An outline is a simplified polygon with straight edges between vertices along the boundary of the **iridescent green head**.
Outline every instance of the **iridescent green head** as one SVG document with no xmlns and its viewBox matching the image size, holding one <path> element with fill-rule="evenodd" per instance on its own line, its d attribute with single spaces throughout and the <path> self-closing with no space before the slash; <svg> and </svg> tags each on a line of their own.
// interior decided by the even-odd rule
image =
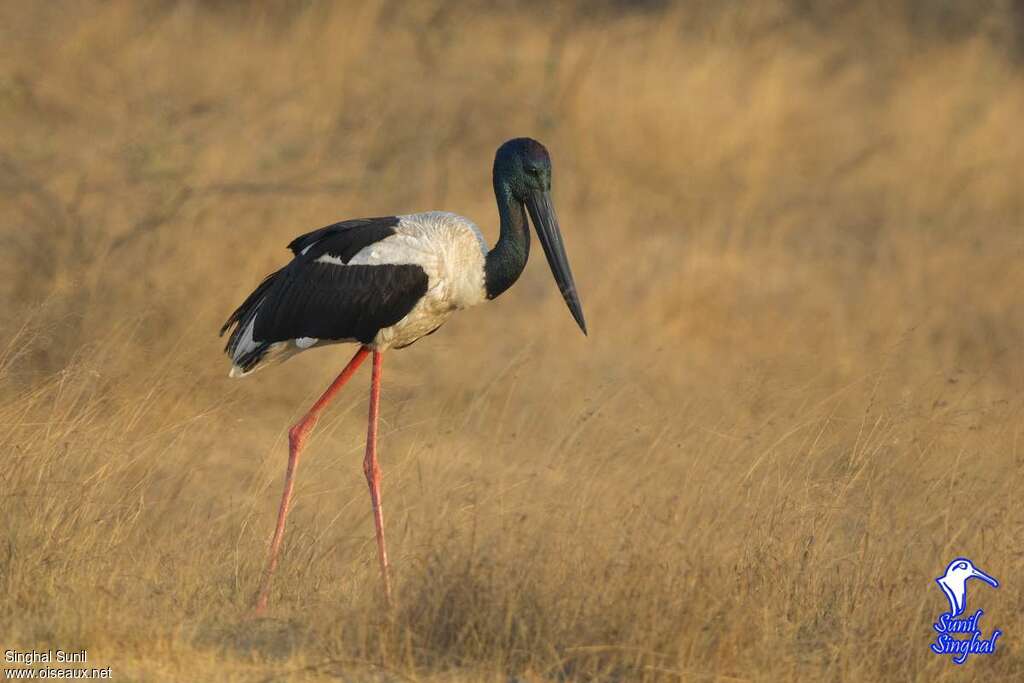
<svg viewBox="0 0 1024 683">
<path fill-rule="evenodd" d="M 564 299 L 579 327 L 586 335 L 586 325 L 573 277 L 569 265 L 551 196 L 552 170 L 551 158 L 546 148 L 539 142 L 530 138 L 516 138 L 503 143 L 496 152 L 493 170 L 493 179 L 496 194 L 500 202 L 510 200 L 526 207 L 543 248 L 553 275 Z M 516 266 L 521 270 L 523 263 Z"/>
</svg>

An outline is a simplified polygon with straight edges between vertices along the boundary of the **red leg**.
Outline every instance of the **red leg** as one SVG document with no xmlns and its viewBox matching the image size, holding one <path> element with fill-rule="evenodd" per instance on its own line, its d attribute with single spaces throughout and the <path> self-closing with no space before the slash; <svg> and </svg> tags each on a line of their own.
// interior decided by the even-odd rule
<svg viewBox="0 0 1024 683">
<path fill-rule="evenodd" d="M 277 566 L 279 553 L 285 528 L 286 518 L 290 507 L 294 484 L 294 478 L 301 452 L 306 438 L 315 425 L 321 413 L 352 376 L 371 351 L 366 347 L 361 347 L 340 374 L 300 421 L 289 429 L 289 458 L 285 478 L 285 484 L 267 565 L 262 577 L 260 590 L 255 605 L 255 612 L 258 617 L 265 610 L 268 602 L 271 580 Z"/>
<path fill-rule="evenodd" d="M 376 448 L 377 444 L 382 354 L 374 350 L 366 452 L 364 462 L 364 471 L 370 491 L 385 599 L 389 607 L 392 605 L 388 558 L 385 543 L 383 517 L 381 503 L 381 473 L 377 458 Z"/>
</svg>

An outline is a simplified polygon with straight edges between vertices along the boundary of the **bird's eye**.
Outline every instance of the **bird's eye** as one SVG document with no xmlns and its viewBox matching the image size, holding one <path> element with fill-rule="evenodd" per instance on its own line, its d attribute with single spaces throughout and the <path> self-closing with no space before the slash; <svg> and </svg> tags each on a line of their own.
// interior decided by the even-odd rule
<svg viewBox="0 0 1024 683">
<path fill-rule="evenodd" d="M 533 176 L 538 176 L 540 173 L 540 169 L 537 167 L 527 167 L 526 170 L 527 173 Z"/>
</svg>

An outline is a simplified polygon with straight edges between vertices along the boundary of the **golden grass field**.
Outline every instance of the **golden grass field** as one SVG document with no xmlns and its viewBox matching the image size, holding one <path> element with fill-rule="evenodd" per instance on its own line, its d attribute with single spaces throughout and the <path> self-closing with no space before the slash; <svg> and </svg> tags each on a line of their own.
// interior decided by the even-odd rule
<svg viewBox="0 0 1024 683">
<path fill-rule="evenodd" d="M 1007 681 L 1024 679 L 1024 294 L 1024 63 L 1007 42 L 1010 3 L 996 3 L 954 32 L 882 2 L 795 12 L 796 3 L 595 5 L 396 3 L 237 5 L 229 3 L 24 3 L 0 2 L 0 535 L 0 649 L 88 649 L 89 662 L 123 681 Z M 520 283 L 495 302 L 460 314 L 437 335 L 385 360 L 382 414 L 384 505 L 398 597 L 394 613 L 382 612 L 369 502 L 361 466 L 369 372 L 363 370 L 321 422 L 304 457 L 268 619 L 247 618 L 273 525 L 286 457 L 286 431 L 347 361 L 351 348 L 316 350 L 243 380 L 229 380 L 218 325 L 264 275 L 286 261 L 292 236 L 343 218 L 445 208 L 474 218 L 493 242 L 497 227 L 489 170 L 498 143 L 523 134 L 544 140 L 555 159 L 554 194 L 591 332 L 579 335 L 537 249 Z M 970 589 L 986 630 L 1002 629 L 998 653 L 956 666 L 928 650 L 944 600 L 934 581 L 953 557 L 966 554 L 1004 585 Z"/>
</svg>

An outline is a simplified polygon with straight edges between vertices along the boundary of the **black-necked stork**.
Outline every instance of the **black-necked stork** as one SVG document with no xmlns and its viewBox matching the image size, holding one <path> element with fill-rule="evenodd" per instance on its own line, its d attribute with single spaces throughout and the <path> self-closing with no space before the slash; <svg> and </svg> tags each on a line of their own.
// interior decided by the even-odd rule
<svg viewBox="0 0 1024 683">
<path fill-rule="evenodd" d="M 497 151 L 493 167 L 493 184 L 500 220 L 500 236 L 494 248 L 488 251 L 480 230 L 469 220 L 451 213 L 435 212 L 342 221 L 300 236 L 288 244 L 295 257 L 287 265 L 267 277 L 229 317 L 220 334 L 234 326 L 225 350 L 232 360 L 231 377 L 242 377 L 265 365 L 313 347 L 342 342 L 358 343 L 361 347 L 322 396 L 289 431 L 289 457 L 276 526 L 255 607 L 258 614 L 266 608 L 272 575 L 275 571 L 293 491 L 294 478 L 303 444 L 321 413 L 371 352 L 373 357 L 367 440 L 364 469 L 370 491 L 385 597 L 390 605 L 391 595 L 381 504 L 381 476 L 376 453 L 382 353 L 389 348 L 403 348 L 436 331 L 454 312 L 499 296 L 517 280 L 527 263 L 530 241 L 526 215 L 528 211 L 560 291 L 580 329 L 586 334 L 586 325 L 550 195 L 552 168 L 546 147 L 529 137 L 506 141 Z"/>
</svg>

